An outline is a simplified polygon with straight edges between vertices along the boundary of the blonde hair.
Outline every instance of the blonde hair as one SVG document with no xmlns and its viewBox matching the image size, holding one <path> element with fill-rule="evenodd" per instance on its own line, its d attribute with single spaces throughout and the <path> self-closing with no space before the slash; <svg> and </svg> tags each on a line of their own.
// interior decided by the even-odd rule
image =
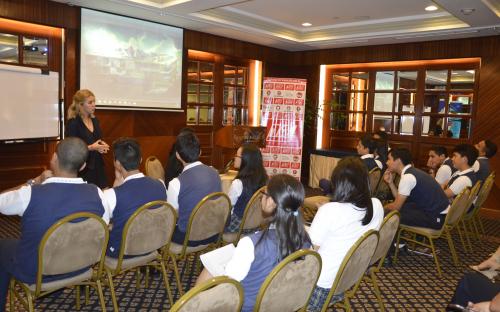
<svg viewBox="0 0 500 312">
<path fill-rule="evenodd" d="M 86 89 L 81 89 L 74 94 L 72 103 L 69 107 L 67 113 L 67 119 L 72 119 L 79 115 L 80 113 L 80 106 L 90 97 L 94 97 L 95 99 L 95 96 L 90 90 Z M 93 114 L 92 117 L 94 117 Z"/>
</svg>

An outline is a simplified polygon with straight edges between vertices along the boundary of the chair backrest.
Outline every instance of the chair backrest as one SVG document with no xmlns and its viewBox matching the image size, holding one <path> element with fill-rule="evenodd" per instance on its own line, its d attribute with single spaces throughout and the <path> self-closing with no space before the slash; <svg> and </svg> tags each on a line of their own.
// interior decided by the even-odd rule
<svg viewBox="0 0 500 312">
<path fill-rule="evenodd" d="M 266 188 L 264 186 L 257 190 L 253 195 L 247 204 L 242 218 L 240 227 L 236 241 L 238 241 L 243 230 L 248 230 L 257 228 L 266 222 L 262 212 L 261 202 L 263 194 L 262 191 Z"/>
<path fill-rule="evenodd" d="M 211 237 L 217 234 L 222 234 L 232 206 L 229 198 L 224 192 L 215 192 L 217 193 L 212 193 L 203 198 L 195 207 L 191 213 L 186 233 L 186 236 L 184 244 L 186 246 L 188 240 L 203 240 Z"/>
<path fill-rule="evenodd" d="M 445 221 L 445 225 L 450 227 L 454 227 L 460 220 L 461 216 L 465 213 L 469 207 L 470 202 L 469 198 L 470 194 L 470 188 L 466 188 L 456 196 L 451 204 L 446 217 Z"/>
<path fill-rule="evenodd" d="M 296 311 L 306 307 L 320 274 L 322 264 L 320 255 L 315 251 L 308 249 L 302 249 L 295 252 L 284 259 L 273 269 L 263 283 L 260 289 L 255 302 L 254 311 L 286 311 Z"/>
<path fill-rule="evenodd" d="M 372 258 L 370 262 L 370 266 L 375 264 L 378 260 L 380 265 L 382 265 L 382 261 L 385 257 L 390 248 L 398 229 L 400 221 L 400 213 L 397 211 L 392 211 L 385 217 L 380 228 L 379 233 L 379 240 L 376 249 Z"/>
<path fill-rule="evenodd" d="M 473 210 L 479 210 L 484 204 L 484 203 L 488 197 L 491 190 L 494 184 L 495 176 L 495 172 L 491 172 L 490 174 L 484 182 L 483 185 L 478 193 L 477 198 L 474 204 L 476 209 Z"/>
<path fill-rule="evenodd" d="M 101 274 L 109 236 L 109 232 L 107 226 L 100 216 L 90 213 L 82 212 L 69 215 L 61 219 L 50 227 L 43 236 L 38 248 L 38 268 L 36 284 L 36 295 L 40 293 L 42 279 L 42 275 L 52 275 L 63 274 L 76 271 L 93 265 L 99 262 L 98 273 Z"/>
<path fill-rule="evenodd" d="M 161 163 L 157 157 L 155 156 L 151 156 L 146 159 L 145 166 L 145 170 L 146 176 L 156 179 L 160 179 L 165 182 L 165 172 L 163 167 Z"/>
<path fill-rule="evenodd" d="M 240 312 L 243 302 L 243 290 L 241 285 L 236 281 L 227 277 L 217 277 L 193 288 L 185 294 L 174 304 L 170 310 L 172 312 L 193 312 L 191 311 L 204 312 L 218 311 L 225 312 Z"/>
<path fill-rule="evenodd" d="M 330 302 L 332 296 L 341 294 L 353 287 L 357 288 L 365 272 L 376 249 L 379 240 L 377 231 L 373 230 L 369 230 L 361 237 L 358 240 L 350 249 L 344 258 L 341 264 L 329 294 L 326 302 Z"/>
<path fill-rule="evenodd" d="M 119 271 L 123 255 L 139 255 L 149 253 L 159 249 L 165 246 L 169 243 L 175 227 L 177 218 L 177 213 L 173 207 L 165 201 L 152 201 L 138 208 L 129 218 L 124 227 L 117 268 Z"/>
<path fill-rule="evenodd" d="M 381 172 L 380 168 L 376 167 L 369 171 L 369 181 L 371 193 L 372 195 L 376 193 L 378 185 L 380 181 L 381 176 Z"/>
</svg>

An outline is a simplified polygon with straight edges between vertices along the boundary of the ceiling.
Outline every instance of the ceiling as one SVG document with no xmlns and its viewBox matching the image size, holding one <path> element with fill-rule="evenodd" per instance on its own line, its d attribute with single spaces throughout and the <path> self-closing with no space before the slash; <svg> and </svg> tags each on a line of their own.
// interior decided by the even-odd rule
<svg viewBox="0 0 500 312">
<path fill-rule="evenodd" d="M 292 51 L 386 44 L 421 41 L 500 35 L 500 0 L 326 0 L 55 0 L 59 2 L 120 14 L 250 42 Z M 435 5 L 438 9 L 431 12 L 424 11 L 426 6 Z M 313 25 L 309 27 L 301 26 L 306 21 Z"/>
</svg>

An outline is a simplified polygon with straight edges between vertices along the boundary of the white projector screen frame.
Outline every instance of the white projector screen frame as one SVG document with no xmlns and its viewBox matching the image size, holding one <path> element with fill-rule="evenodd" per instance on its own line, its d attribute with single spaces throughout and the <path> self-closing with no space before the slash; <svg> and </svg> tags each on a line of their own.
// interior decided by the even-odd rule
<svg viewBox="0 0 500 312">
<path fill-rule="evenodd" d="M 163 110 L 182 112 L 181 106 L 183 45 L 183 29 L 138 19 L 81 8 L 80 70 L 80 89 L 89 89 L 96 95 L 96 105 L 103 108 L 112 109 Z"/>
</svg>

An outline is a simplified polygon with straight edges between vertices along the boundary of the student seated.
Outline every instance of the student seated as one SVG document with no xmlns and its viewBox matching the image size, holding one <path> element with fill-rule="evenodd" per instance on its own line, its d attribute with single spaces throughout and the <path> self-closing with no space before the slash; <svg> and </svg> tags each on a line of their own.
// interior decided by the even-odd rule
<svg viewBox="0 0 500 312">
<path fill-rule="evenodd" d="M 428 153 L 429 159 L 428 157 L 427 165 L 431 170 L 431 174 L 440 185 L 445 185 L 450 179 L 452 175 L 456 170 L 453 165 L 452 161 L 447 155 L 447 151 L 445 147 L 441 146 L 432 146 Z"/>
<path fill-rule="evenodd" d="M 186 233 L 190 215 L 195 206 L 206 196 L 211 193 L 222 191 L 220 176 L 217 171 L 210 167 L 205 165 L 199 161 L 200 151 L 200 145 L 197 136 L 192 132 L 183 132 L 177 136 L 175 144 L 177 159 L 183 164 L 183 172 L 177 177 L 170 181 L 167 192 L 167 200 L 178 212 L 178 221 L 172 237 L 172 241 L 178 244 L 183 244 Z M 216 241 L 217 235 L 206 240 L 200 241 L 189 241 L 188 245 L 192 247 L 209 243 Z"/>
<path fill-rule="evenodd" d="M 388 184 L 395 199 L 394 202 L 388 204 L 384 207 L 389 210 L 399 210 L 401 215 L 401 224 L 435 229 L 440 229 L 445 219 L 445 215 L 440 214 L 445 212 L 449 205 L 448 198 L 439 184 L 428 174 L 423 171 L 412 166 L 412 157 L 410 151 L 405 148 L 390 149 L 387 164 L 388 168 L 384 174 L 384 181 Z M 397 188 L 394 183 L 394 173 L 400 174 L 401 178 Z"/>
<path fill-rule="evenodd" d="M 268 183 L 266 192 L 262 198 L 262 209 L 264 214 L 272 217 L 272 222 L 268 228 L 245 237 L 240 240 L 229 262 L 225 265 L 224 274 L 242 283 L 244 294 L 244 303 L 241 311 L 253 311 L 257 294 L 262 284 L 268 275 L 277 264 L 289 255 L 300 249 L 311 247 L 309 236 L 305 230 L 302 214 L 299 210 L 303 203 L 304 197 L 304 189 L 301 183 L 290 175 L 279 174 L 272 177 Z M 213 274 L 206 266 L 196 281 L 197 285 L 211 278 Z"/>
<path fill-rule="evenodd" d="M 458 283 L 453 297 L 451 300 L 451 305 L 459 305 L 463 307 L 469 307 L 473 309 L 470 311 L 500 311 L 500 284 L 491 280 L 481 273 L 481 271 L 498 272 L 500 269 L 500 246 L 491 257 L 476 266 L 472 266 L 472 268 L 475 272 L 466 273 Z M 449 309 L 450 305 L 447 311 L 457 311 L 454 309 Z"/>
<path fill-rule="evenodd" d="M 175 142 L 172 146 L 167 159 L 165 169 L 165 180 L 164 182 L 167 187 L 170 182 L 170 181 L 179 176 L 183 169 L 182 163 L 177 159 L 176 155 Z M 190 132 L 194 133 L 194 130 L 188 127 L 185 127 L 180 130 L 179 134 L 181 134 L 185 132 Z"/>
<path fill-rule="evenodd" d="M 325 204 L 318 209 L 310 228 L 309 233 L 314 249 L 318 251 L 322 259 L 322 268 L 320 276 L 309 303 L 308 311 L 320 311 L 324 304 L 344 257 L 357 240 L 367 231 L 371 229 L 379 230 L 384 217 L 384 212 L 381 202 L 375 198 L 371 198 L 368 177 L 368 169 L 358 157 L 348 157 L 340 160 L 333 172 L 331 179 L 333 186 L 332 202 Z M 342 298 L 334 298 L 333 300 L 339 300 Z"/>
<path fill-rule="evenodd" d="M 132 214 L 140 207 L 149 202 L 159 200 L 166 201 L 166 188 L 162 181 L 147 177 L 138 170 L 142 159 L 140 146 L 136 140 L 129 138 L 120 138 L 113 143 L 115 178 L 113 188 L 104 191 L 104 197 L 108 204 L 111 221 L 113 225 L 108 244 L 107 255 L 116 259 L 119 255 L 123 230 L 126 223 Z"/>
<path fill-rule="evenodd" d="M 356 147 L 358 154 L 367 167 L 369 171 L 377 167 L 381 170 L 384 168 L 381 161 L 375 159 L 374 153 L 376 149 L 376 144 L 374 140 L 368 135 L 364 135 L 358 142 Z"/>
<path fill-rule="evenodd" d="M 357 147 L 356 145 L 357 152 L 361 159 L 368 169 L 370 171 L 375 168 L 379 168 L 381 170 L 385 169 L 381 161 L 375 158 L 374 153 L 376 149 L 376 142 L 372 139 L 370 135 L 364 135 L 358 142 Z M 331 194 L 333 190 L 332 189 L 331 181 L 327 179 L 320 179 L 319 183 L 319 187 L 323 190 L 324 194 Z"/>
<path fill-rule="evenodd" d="M 489 163 L 489 159 L 493 157 L 497 151 L 497 145 L 490 140 L 483 140 L 476 144 L 475 147 L 478 151 L 478 156 L 476 161 L 473 166 L 474 170 L 477 174 L 477 178 L 484 183 L 484 182 L 491 172 Z"/>
<path fill-rule="evenodd" d="M 472 167 L 477 158 L 478 152 L 472 145 L 468 144 L 460 144 L 455 147 L 453 151 L 453 155 L 452 159 L 453 165 L 457 170 L 453 175 L 445 187 L 444 191 L 447 197 L 451 200 L 457 195 L 465 188 L 474 186 L 477 181 L 477 177 Z"/>
<path fill-rule="evenodd" d="M 29 284 L 35 284 L 38 267 L 38 247 L 43 236 L 50 227 L 61 219 L 69 215 L 80 212 L 89 212 L 103 217 L 104 221 L 108 223 L 109 219 L 102 192 L 98 187 L 92 184 L 88 184 L 78 177 L 78 172 L 84 168 L 88 153 L 87 143 L 76 137 L 68 137 L 58 144 L 50 162 L 50 169 L 44 172 L 36 178 L 12 190 L 7 191 L 0 194 L 0 213 L 7 215 L 15 215 L 22 216 L 21 225 L 21 239 L 0 239 L 0 311 L 4 311 L 10 278 L 14 276 L 17 280 Z M 53 276 L 43 276 L 43 282 L 47 282 L 70 277 L 80 274 L 88 268 L 74 272 Z"/>
<path fill-rule="evenodd" d="M 261 153 L 258 147 L 248 143 L 241 146 L 237 151 L 234 161 L 234 168 L 239 169 L 238 173 L 232 182 L 228 193 L 233 209 L 231 215 L 230 222 L 226 229 L 227 232 L 238 232 L 246 206 L 253 195 L 256 191 L 267 183 L 268 176 L 264 167 Z"/>
</svg>

